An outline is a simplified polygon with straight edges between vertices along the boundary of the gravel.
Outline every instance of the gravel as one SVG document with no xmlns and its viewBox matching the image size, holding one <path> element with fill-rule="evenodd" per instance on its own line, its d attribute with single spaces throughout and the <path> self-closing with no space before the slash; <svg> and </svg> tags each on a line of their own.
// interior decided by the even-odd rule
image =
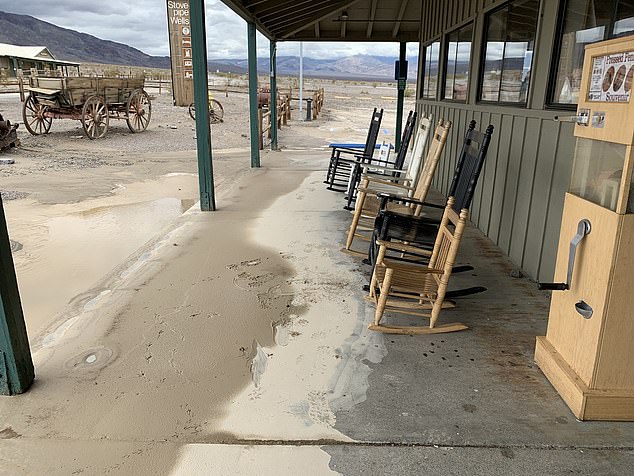
<svg viewBox="0 0 634 476">
<path fill-rule="evenodd" d="M 21 199 L 26 198 L 29 194 L 25 192 L 17 191 L 6 191 L 2 190 L 1 192 L 0 190 L 0 195 L 3 201 L 7 201 Z"/>
</svg>

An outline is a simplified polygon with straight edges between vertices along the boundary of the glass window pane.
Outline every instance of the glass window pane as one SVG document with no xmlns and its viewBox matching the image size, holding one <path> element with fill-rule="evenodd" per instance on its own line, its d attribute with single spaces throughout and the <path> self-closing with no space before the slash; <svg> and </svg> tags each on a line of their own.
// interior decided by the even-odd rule
<svg viewBox="0 0 634 476">
<path fill-rule="evenodd" d="M 436 99 L 436 95 L 438 80 L 438 70 L 440 47 L 440 42 L 435 42 L 425 48 L 425 67 L 423 87 L 422 97 L 428 99 Z"/>
<path fill-rule="evenodd" d="M 451 33 L 448 38 L 446 63 L 446 73 L 444 91 L 444 98 L 459 101 L 466 101 L 467 97 L 468 77 L 470 66 L 471 48 L 473 28 L 472 23 Z"/>
<path fill-rule="evenodd" d="M 459 40 L 456 53 L 456 62 L 454 86 L 453 92 L 454 100 L 466 101 L 467 97 L 468 77 L 469 73 L 471 52 L 473 27 L 470 25 L 459 31 Z"/>
<path fill-rule="evenodd" d="M 563 17 L 563 26 L 554 88 L 550 102 L 560 104 L 574 104 L 578 103 L 585 45 L 599 41 L 604 40 L 615 6 L 616 0 L 567 0 Z"/>
<path fill-rule="evenodd" d="M 617 8 L 615 22 L 612 33 L 615 36 L 621 35 L 628 32 L 634 31 L 634 1 L 630 0 L 619 0 Z"/>
<path fill-rule="evenodd" d="M 487 17 L 488 28 L 487 29 L 484 67 L 480 95 L 480 99 L 484 101 L 519 103 L 526 103 L 531 74 L 533 53 L 536 34 L 537 21 L 539 14 L 539 0 L 522 0 L 512 2 L 502 9 L 495 12 Z"/>
<path fill-rule="evenodd" d="M 624 164 L 626 151 L 625 145 L 582 138 L 577 138 L 570 189 L 570 192 L 592 202 L 615 211 L 620 187 L 620 182 Z"/>
<path fill-rule="evenodd" d="M 454 99 L 453 95 L 455 77 L 456 61 L 458 38 L 457 32 L 455 32 L 450 35 L 447 47 L 446 73 L 444 97 L 446 99 Z"/>
<path fill-rule="evenodd" d="M 507 20 L 507 41 L 504 52 L 503 71 L 500 92 L 500 102 L 526 102 L 531 71 L 537 20 L 539 9 L 539 2 L 535 0 L 528 0 L 511 4 Z"/>
<path fill-rule="evenodd" d="M 502 66 L 506 36 L 506 31 L 507 9 L 503 9 L 489 16 L 485 52 L 485 56 L 483 76 L 481 91 L 481 99 L 485 101 L 498 101 L 500 84 L 502 72 Z"/>
</svg>

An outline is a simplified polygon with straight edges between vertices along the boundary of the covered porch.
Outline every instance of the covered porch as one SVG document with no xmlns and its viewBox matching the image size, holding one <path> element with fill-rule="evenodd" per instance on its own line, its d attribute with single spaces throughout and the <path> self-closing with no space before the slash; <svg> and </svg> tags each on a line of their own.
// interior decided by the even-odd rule
<svg viewBox="0 0 634 476">
<path fill-rule="evenodd" d="M 465 322 L 471 330 L 436 336 L 389 336 L 367 330 L 375 311 L 362 297 L 368 271 L 357 259 L 340 251 L 350 216 L 342 207 L 341 195 L 325 190 L 322 181 L 329 154 L 323 150 L 298 151 L 323 144 L 313 133 L 319 123 L 294 124 L 292 132 L 282 137 L 287 150 L 264 153 L 265 165 L 242 174 L 234 186 L 218 195 L 223 207 L 211 215 L 194 208 L 76 303 L 74 310 L 32 346 L 38 378 L 26 395 L 0 400 L 2 423 L 0 453 L 3 474 L 222 474 L 494 474 L 625 474 L 633 459 L 634 427 L 628 423 L 578 422 L 533 362 L 534 337 L 545 332 L 549 299 L 529 278 L 515 277 L 512 263 L 477 230 L 469 226 L 457 263 L 474 265 L 475 271 L 456 276 L 453 287 L 482 285 L 488 292 L 458 300 L 456 309 L 444 311 L 441 320 Z M 248 162 L 248 153 L 240 152 L 233 159 Z"/>
<path fill-rule="evenodd" d="M 471 264 L 475 271 L 455 276 L 452 287 L 485 286 L 488 292 L 457 300 L 457 308 L 443 312 L 440 318 L 464 322 L 471 330 L 436 336 L 389 336 L 367 330 L 375 312 L 362 297 L 369 270 L 356 259 L 340 251 L 351 216 L 342 209 L 342 196 L 325 190 L 322 183 L 329 156 L 314 128 L 325 124 L 296 123 L 278 138 L 283 150 L 236 152 L 233 158 L 254 168 L 243 171 L 234 185 L 215 194 L 211 164 L 212 147 L 204 121 L 198 123 L 201 206 L 187 212 L 166 232 L 146 245 L 82 298 L 57 326 L 31 344 L 38 377 L 26 395 L 1 401 L 0 474 L 297 474 L 626 474 L 634 459 L 634 426 L 630 423 L 578 422 L 533 361 L 535 337 L 546 333 L 549 299 L 479 230 L 469 226 L 456 264 Z M 302 2 L 307 13 L 300 24 L 266 22 L 264 11 L 255 16 L 256 9 L 292 3 L 263 1 L 227 2 L 264 33 L 269 32 L 274 39 L 381 38 L 402 42 L 419 36 L 407 28 L 407 11 L 420 22 L 420 2 Z M 354 22 L 358 9 L 366 8 L 375 20 Z M 386 19 L 379 22 L 379 7 L 386 5 Z M 198 87 L 197 100 L 207 96 Z"/>
</svg>

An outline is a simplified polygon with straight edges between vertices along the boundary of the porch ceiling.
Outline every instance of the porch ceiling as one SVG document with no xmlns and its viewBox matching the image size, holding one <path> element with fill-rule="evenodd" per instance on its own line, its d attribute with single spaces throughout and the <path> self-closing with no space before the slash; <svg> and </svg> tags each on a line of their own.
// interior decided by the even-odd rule
<svg viewBox="0 0 634 476">
<path fill-rule="evenodd" d="M 421 0 L 221 0 L 228 6 L 246 20 L 255 22 L 259 30 L 270 39 L 281 41 L 362 41 L 385 42 L 419 41 L 422 11 Z"/>
</svg>

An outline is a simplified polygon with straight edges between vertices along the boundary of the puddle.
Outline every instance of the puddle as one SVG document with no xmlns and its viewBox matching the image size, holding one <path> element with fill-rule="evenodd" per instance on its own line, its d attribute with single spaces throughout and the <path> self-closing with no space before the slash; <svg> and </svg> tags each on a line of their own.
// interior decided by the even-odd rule
<svg viewBox="0 0 634 476">
<path fill-rule="evenodd" d="M 71 204 L 45 205 L 23 201 L 7 212 L 7 217 L 15 217 L 10 224 L 11 237 L 24 246 L 14 256 L 23 306 L 29 334 L 33 337 L 53 320 L 73 298 L 91 289 L 99 280 L 125 261 L 133 253 L 171 224 L 194 204 L 194 199 L 160 196 L 170 194 L 183 197 L 191 197 L 196 195 L 197 178 L 177 175 L 158 182 L 147 182 L 119 188 L 113 196 Z M 85 311 L 97 307 L 110 291 L 106 290 L 85 304 Z"/>
</svg>

